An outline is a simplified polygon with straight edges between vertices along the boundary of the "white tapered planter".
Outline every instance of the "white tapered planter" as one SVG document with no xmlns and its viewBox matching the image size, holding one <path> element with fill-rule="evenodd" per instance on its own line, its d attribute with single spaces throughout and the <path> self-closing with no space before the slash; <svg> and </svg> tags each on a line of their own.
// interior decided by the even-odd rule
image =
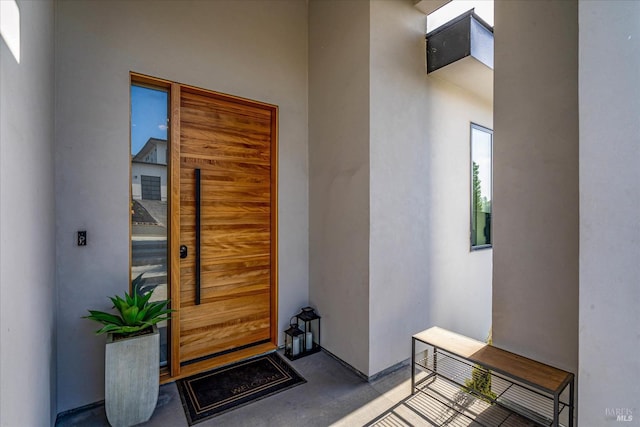
<svg viewBox="0 0 640 427">
<path fill-rule="evenodd" d="M 149 420 L 156 406 L 159 390 L 159 333 L 157 328 L 154 324 L 153 333 L 114 341 L 112 334 L 108 334 L 105 355 L 105 406 L 107 418 L 112 427 L 129 427 Z"/>
</svg>

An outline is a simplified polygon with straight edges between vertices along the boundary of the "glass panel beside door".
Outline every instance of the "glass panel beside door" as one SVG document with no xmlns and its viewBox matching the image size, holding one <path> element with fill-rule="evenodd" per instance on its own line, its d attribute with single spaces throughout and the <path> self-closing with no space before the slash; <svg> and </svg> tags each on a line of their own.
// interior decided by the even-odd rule
<svg viewBox="0 0 640 427">
<path fill-rule="evenodd" d="M 169 96 L 167 90 L 148 86 L 141 84 L 131 83 L 131 123 L 130 127 L 131 153 L 131 279 L 142 277 L 144 289 L 153 289 L 152 301 L 168 299 L 167 246 L 167 210 L 168 108 Z M 160 335 L 160 366 L 166 366 L 168 359 L 168 345 L 167 320 L 158 324 Z"/>
</svg>

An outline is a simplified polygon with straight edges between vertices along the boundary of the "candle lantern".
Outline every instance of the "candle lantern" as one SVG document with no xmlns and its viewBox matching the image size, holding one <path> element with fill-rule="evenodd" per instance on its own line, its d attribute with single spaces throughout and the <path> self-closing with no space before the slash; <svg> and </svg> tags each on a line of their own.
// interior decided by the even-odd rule
<svg viewBox="0 0 640 427">
<path fill-rule="evenodd" d="M 299 329 L 298 324 L 297 316 L 293 316 L 290 321 L 290 327 L 284 331 L 285 335 L 285 356 L 292 360 L 296 359 L 299 357 L 301 357 L 304 346 L 304 337 L 305 333 Z"/>
<path fill-rule="evenodd" d="M 306 307 L 301 309 L 301 311 L 297 316 L 301 328 L 304 335 L 301 342 L 301 355 L 305 355 L 317 352 L 320 350 L 320 316 L 316 313 L 312 307 Z"/>
</svg>

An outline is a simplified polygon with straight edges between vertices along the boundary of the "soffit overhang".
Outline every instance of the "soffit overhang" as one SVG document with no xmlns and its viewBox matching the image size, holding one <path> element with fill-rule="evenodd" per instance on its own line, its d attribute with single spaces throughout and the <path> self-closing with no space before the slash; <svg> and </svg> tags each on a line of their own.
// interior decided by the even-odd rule
<svg viewBox="0 0 640 427">
<path fill-rule="evenodd" d="M 492 28 L 471 10 L 470 10 L 427 34 L 426 39 L 427 72 L 431 75 L 447 80 L 489 101 L 493 101 L 494 38 Z"/>
</svg>

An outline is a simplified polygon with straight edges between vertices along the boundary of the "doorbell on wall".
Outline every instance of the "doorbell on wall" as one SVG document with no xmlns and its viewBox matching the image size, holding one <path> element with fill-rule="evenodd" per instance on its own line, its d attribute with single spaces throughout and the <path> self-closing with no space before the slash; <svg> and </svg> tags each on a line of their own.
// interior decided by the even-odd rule
<svg viewBox="0 0 640 427">
<path fill-rule="evenodd" d="M 77 245 L 80 246 L 86 246 L 87 244 L 87 232 L 85 231 L 78 231 L 77 234 Z"/>
</svg>

